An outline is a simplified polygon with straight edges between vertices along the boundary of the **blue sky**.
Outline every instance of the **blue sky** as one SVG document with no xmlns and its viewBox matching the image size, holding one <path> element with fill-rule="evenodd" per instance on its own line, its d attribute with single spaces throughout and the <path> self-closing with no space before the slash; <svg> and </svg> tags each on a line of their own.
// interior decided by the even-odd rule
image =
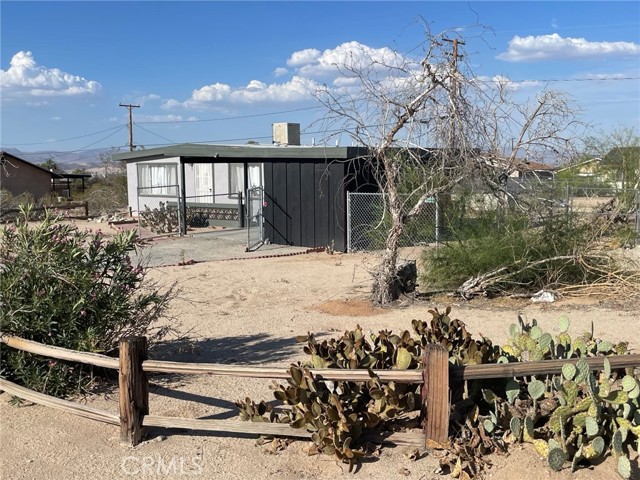
<svg viewBox="0 0 640 480">
<path fill-rule="evenodd" d="M 147 148 L 174 142 L 245 143 L 249 140 L 270 143 L 271 123 L 286 121 L 301 123 L 303 144 L 320 135 L 311 123 L 321 112 L 309 91 L 319 84 L 336 81 L 330 65 L 356 46 L 374 50 L 389 47 L 407 55 L 424 39 L 424 28 L 417 18 L 421 15 L 435 34 L 448 29 L 466 42 L 466 57 L 477 76 L 493 78 L 499 75 L 511 78 L 521 99 L 533 98 L 543 87 L 568 91 L 583 111 L 583 119 L 604 130 L 640 124 L 640 2 L 295 2 L 0 2 L 1 25 L 0 76 L 0 144 L 27 152 L 41 150 L 71 151 L 99 147 L 122 147 L 128 143 L 127 110 L 117 105 L 122 102 L 142 105 L 134 111 L 134 142 Z"/>
</svg>

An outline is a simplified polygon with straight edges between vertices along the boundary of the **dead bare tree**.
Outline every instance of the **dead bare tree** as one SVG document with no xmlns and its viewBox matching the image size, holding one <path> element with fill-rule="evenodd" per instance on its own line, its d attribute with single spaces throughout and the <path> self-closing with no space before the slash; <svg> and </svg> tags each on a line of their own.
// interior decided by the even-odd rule
<svg viewBox="0 0 640 480">
<path fill-rule="evenodd" d="M 382 260 L 374 272 L 373 302 L 388 304 L 398 297 L 397 271 L 400 240 L 407 221 L 421 212 L 426 200 L 472 178 L 483 178 L 497 190 L 502 189 L 497 174 L 513 167 L 522 156 L 564 150 L 571 145 L 570 127 L 575 120 L 574 112 L 562 95 L 550 92 L 541 95 L 533 106 L 518 104 L 509 97 L 510 82 L 475 78 L 459 47 L 464 44 L 457 39 L 447 40 L 444 34 L 433 35 L 427 30 L 420 58 L 413 58 L 389 49 L 372 51 L 356 50 L 337 67 L 341 77 L 330 86 L 325 85 L 316 92 L 316 97 L 327 110 L 323 120 L 328 142 L 334 136 L 348 136 L 356 145 L 367 147 L 367 157 L 358 160 L 370 171 L 384 196 L 385 214 L 389 216 L 389 228 Z M 513 149 L 504 149 L 514 138 Z"/>
</svg>

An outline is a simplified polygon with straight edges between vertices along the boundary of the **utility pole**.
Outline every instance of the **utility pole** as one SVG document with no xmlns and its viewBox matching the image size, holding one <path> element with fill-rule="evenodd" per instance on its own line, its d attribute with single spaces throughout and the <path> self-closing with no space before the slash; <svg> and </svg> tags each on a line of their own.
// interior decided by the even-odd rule
<svg viewBox="0 0 640 480">
<path fill-rule="evenodd" d="M 457 84 L 458 68 L 457 64 L 458 58 L 462 58 L 463 56 L 458 54 L 458 45 L 465 45 L 465 42 L 461 41 L 456 38 L 452 40 L 451 39 L 443 38 L 444 41 L 452 43 L 451 79 L 450 88 L 450 98 L 452 109 L 451 113 L 449 114 L 450 122 L 450 146 L 453 150 L 455 146 L 455 118 L 457 114 L 457 108 L 456 99 L 458 86 Z"/>
<path fill-rule="evenodd" d="M 130 151 L 134 150 L 133 138 L 132 125 L 133 125 L 132 120 L 132 109 L 135 108 L 140 108 L 140 105 L 124 104 L 120 103 L 119 106 L 128 108 L 129 116 L 129 145 Z"/>
</svg>

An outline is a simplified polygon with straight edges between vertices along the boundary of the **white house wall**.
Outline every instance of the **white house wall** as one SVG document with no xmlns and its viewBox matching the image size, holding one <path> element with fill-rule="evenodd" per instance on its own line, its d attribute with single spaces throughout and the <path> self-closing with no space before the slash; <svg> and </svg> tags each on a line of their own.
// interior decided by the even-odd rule
<svg viewBox="0 0 640 480">
<path fill-rule="evenodd" d="M 175 164 L 177 169 L 177 175 L 178 183 L 181 187 L 181 177 L 179 161 L 179 157 L 166 158 L 140 161 L 127 163 L 127 174 L 128 198 L 129 206 L 134 216 L 138 216 L 138 165 L 143 164 Z M 237 202 L 237 198 L 228 196 L 230 194 L 234 195 L 238 192 L 229 192 L 229 163 L 213 163 L 213 183 L 214 203 L 227 204 Z M 188 202 L 190 197 L 195 196 L 195 171 L 193 164 L 187 162 L 185 165 L 185 191 Z M 167 201 L 167 196 L 143 196 L 148 204 L 156 204 Z"/>
<path fill-rule="evenodd" d="M 129 207 L 133 216 L 138 216 L 138 165 L 143 164 L 176 164 L 178 184 L 180 184 L 180 180 L 179 157 L 166 158 L 133 162 L 127 162 L 127 175 L 128 197 Z M 149 204 L 159 203 L 160 201 L 167 202 L 167 196 L 161 196 L 156 197 L 152 196 L 145 196 L 145 198 Z M 144 210 L 144 206 L 140 208 Z"/>
</svg>

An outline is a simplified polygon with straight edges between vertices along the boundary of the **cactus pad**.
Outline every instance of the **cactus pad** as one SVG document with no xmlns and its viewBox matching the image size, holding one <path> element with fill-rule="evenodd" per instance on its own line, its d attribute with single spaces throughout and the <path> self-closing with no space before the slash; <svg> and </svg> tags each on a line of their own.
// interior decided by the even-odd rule
<svg viewBox="0 0 640 480">
<path fill-rule="evenodd" d="M 565 452 L 560 448 L 554 448 L 549 450 L 548 456 L 547 460 L 549 465 L 553 470 L 557 471 L 561 470 L 567 458 Z"/>
<path fill-rule="evenodd" d="M 536 400 L 541 398 L 545 392 L 545 384 L 541 381 L 536 379 L 529 383 L 528 387 L 528 391 L 532 398 Z"/>
<path fill-rule="evenodd" d="M 562 373 L 564 377 L 568 380 L 573 380 L 576 374 L 576 369 L 575 365 L 568 363 L 569 364 L 565 364 L 562 368 Z"/>
</svg>

